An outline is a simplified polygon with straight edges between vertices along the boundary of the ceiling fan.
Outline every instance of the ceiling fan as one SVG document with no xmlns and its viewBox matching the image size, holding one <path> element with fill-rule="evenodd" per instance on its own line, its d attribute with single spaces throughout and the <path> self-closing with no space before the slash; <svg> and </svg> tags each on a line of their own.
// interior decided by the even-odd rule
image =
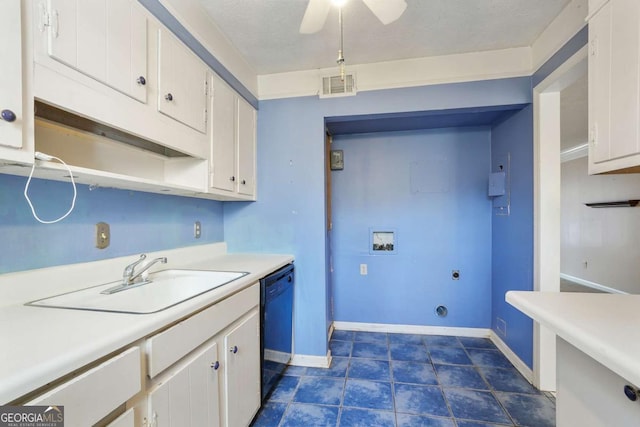
<svg viewBox="0 0 640 427">
<path fill-rule="evenodd" d="M 309 0 L 309 2 L 300 26 L 300 33 L 305 34 L 311 34 L 320 31 L 323 27 L 332 4 L 341 7 L 347 0 Z M 386 25 L 398 19 L 406 9 L 407 5 L 405 0 L 362 0 L 365 4 L 382 23 Z"/>
</svg>

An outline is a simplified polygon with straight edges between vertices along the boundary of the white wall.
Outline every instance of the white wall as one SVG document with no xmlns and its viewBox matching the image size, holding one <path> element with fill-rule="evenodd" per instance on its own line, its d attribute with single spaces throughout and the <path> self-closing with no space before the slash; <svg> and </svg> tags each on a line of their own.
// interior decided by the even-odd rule
<svg viewBox="0 0 640 427">
<path fill-rule="evenodd" d="M 587 157 L 563 162 L 561 172 L 561 273 L 630 293 L 640 293 L 640 206 L 633 208 L 589 208 L 583 203 L 636 199 L 640 199 L 640 174 L 600 175 L 587 176 Z"/>
</svg>

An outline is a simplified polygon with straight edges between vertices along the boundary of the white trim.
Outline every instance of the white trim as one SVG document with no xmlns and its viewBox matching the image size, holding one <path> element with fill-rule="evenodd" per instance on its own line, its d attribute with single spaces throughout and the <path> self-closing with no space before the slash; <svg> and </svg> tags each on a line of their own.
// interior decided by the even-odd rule
<svg viewBox="0 0 640 427">
<path fill-rule="evenodd" d="M 561 48 L 576 34 L 584 27 L 588 9 L 587 0 L 572 0 L 558 15 L 537 38 L 531 46 L 533 71 L 537 70 Z"/>
<path fill-rule="evenodd" d="M 533 94 L 534 116 L 534 291 L 559 292 L 560 264 L 560 129 L 560 92 L 587 72 L 587 46 L 581 49 L 534 88 Z M 539 390 L 554 391 L 556 387 L 556 364 L 555 333 L 534 321 L 533 354 L 533 376 L 534 384 Z"/>
<path fill-rule="evenodd" d="M 346 68 L 346 73 L 357 75 L 357 92 L 375 90 L 422 86 L 437 84 L 489 80 L 514 77 L 528 76 L 532 75 L 531 58 L 531 51 L 529 47 L 419 58 L 368 64 L 352 65 Z M 330 68 L 271 74 L 258 76 L 258 99 L 264 100 L 318 95 L 318 81 L 323 76 L 336 74 L 336 67 Z"/>
<path fill-rule="evenodd" d="M 560 273 L 560 278 L 583 286 L 599 290 L 607 293 L 622 294 L 628 295 L 629 293 L 618 289 L 609 287 L 601 284 L 583 279 L 577 277 L 562 273 Z"/>
<path fill-rule="evenodd" d="M 332 357 L 329 349 L 326 356 L 306 355 L 298 354 L 294 354 L 289 364 L 293 366 L 315 367 L 322 368 L 330 368 Z"/>
<path fill-rule="evenodd" d="M 586 157 L 588 156 L 588 143 L 585 143 L 569 148 L 565 150 L 561 151 L 560 155 L 561 159 L 561 163 L 562 163 Z"/>
<path fill-rule="evenodd" d="M 288 364 L 291 359 L 291 354 L 289 353 L 277 351 L 269 349 L 264 349 L 264 359 L 270 361 L 283 364 Z"/>
<path fill-rule="evenodd" d="M 390 324 L 370 323 L 352 322 L 334 321 L 333 324 L 336 330 L 360 331 L 369 332 L 404 333 L 428 335 L 449 335 L 465 337 L 475 337 L 486 338 L 490 336 L 490 330 L 485 328 L 444 327 L 434 326 L 412 325 Z"/>
<path fill-rule="evenodd" d="M 493 330 L 490 330 L 489 338 L 497 347 L 528 382 L 533 384 L 533 373 L 532 369 L 527 366 L 508 346 Z"/>
</svg>

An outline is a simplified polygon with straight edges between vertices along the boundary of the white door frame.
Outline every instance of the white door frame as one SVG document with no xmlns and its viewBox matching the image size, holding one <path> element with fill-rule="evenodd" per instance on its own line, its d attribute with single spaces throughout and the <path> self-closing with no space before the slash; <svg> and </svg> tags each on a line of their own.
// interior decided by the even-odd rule
<svg viewBox="0 0 640 427">
<path fill-rule="evenodd" d="M 534 291 L 558 292 L 560 280 L 560 124 L 560 92 L 587 73 L 587 47 L 584 46 L 533 89 L 534 121 Z M 556 348 L 555 334 L 534 321 L 534 340 L 533 369 L 534 385 L 542 390 L 556 391 Z"/>
</svg>

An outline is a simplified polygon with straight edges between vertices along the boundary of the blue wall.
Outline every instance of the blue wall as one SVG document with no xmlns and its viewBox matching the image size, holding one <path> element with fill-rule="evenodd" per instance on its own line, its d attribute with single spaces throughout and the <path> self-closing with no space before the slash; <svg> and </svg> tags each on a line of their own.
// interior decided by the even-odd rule
<svg viewBox="0 0 640 427">
<path fill-rule="evenodd" d="M 0 269 L 1 273 L 110 258 L 138 253 L 224 241 L 222 202 L 190 198 L 102 188 L 91 190 L 85 185 L 78 185 L 78 194 L 75 210 L 64 221 L 49 225 L 40 224 L 33 217 L 23 194 L 26 178 L 0 174 Z M 57 218 L 66 212 L 70 204 L 72 191 L 69 183 L 34 179 L 31 184 L 29 194 L 39 216 L 44 220 Z M 101 221 L 109 223 L 111 232 L 111 245 L 105 250 L 95 249 L 95 224 Z M 202 235 L 200 239 L 193 238 L 193 223 L 197 220 L 202 222 Z"/>
<path fill-rule="evenodd" d="M 487 195 L 487 181 L 490 168 L 490 129 L 485 128 L 454 128 L 334 137 L 332 148 L 344 150 L 345 170 L 332 172 L 333 204 L 333 233 L 335 320 L 352 322 L 486 328 L 490 326 L 491 302 L 491 202 Z M 396 231 L 395 252 L 390 254 L 370 254 L 370 227 L 384 230 L 388 228 Z M 435 307 L 441 304 L 448 306 L 448 317 L 435 316 Z M 359 268 L 360 263 L 368 264 L 368 275 L 360 275 Z M 460 270 L 460 280 L 451 280 L 452 270 Z"/>
<path fill-rule="evenodd" d="M 330 98 L 306 97 L 260 101 L 258 119 L 258 201 L 254 203 L 228 203 L 224 205 L 225 238 L 231 251 L 282 252 L 295 254 L 296 259 L 295 342 L 297 354 L 327 355 L 327 296 L 324 170 L 324 118 L 329 117 L 415 111 L 522 104 L 531 103 L 531 78 L 519 78 L 363 92 L 354 97 Z"/>
<path fill-rule="evenodd" d="M 533 117 L 532 108 L 530 105 L 492 128 L 492 171 L 498 171 L 498 165 L 510 154 L 510 171 L 511 203 L 509 216 L 494 215 L 492 221 L 492 241 L 491 245 L 492 257 L 492 328 L 505 342 L 528 366 L 532 368 L 533 346 L 533 324 L 531 319 L 505 302 L 505 293 L 509 290 L 533 290 Z M 506 337 L 498 332 L 496 324 L 498 317 L 506 322 Z"/>
</svg>

